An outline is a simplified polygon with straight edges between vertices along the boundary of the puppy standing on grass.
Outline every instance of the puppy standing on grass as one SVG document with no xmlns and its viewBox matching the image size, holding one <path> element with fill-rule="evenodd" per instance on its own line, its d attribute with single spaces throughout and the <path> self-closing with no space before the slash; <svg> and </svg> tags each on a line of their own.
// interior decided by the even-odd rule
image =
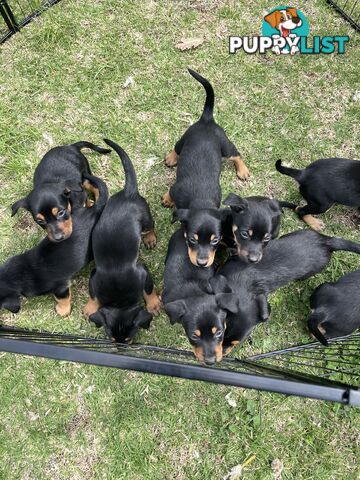
<svg viewBox="0 0 360 480">
<path fill-rule="evenodd" d="M 229 311 L 236 311 L 236 297 L 226 294 L 226 282 L 222 281 L 218 282 L 214 274 L 214 267 L 204 268 L 197 268 L 189 259 L 182 228 L 174 233 L 170 240 L 166 260 L 164 280 L 163 304 L 172 324 L 181 323 L 192 346 L 196 358 L 202 363 L 209 365 L 219 362 L 222 358 L 222 346 L 226 324 L 226 316 Z"/>
<path fill-rule="evenodd" d="M 345 275 L 336 282 L 332 283 L 325 283 L 321 285 L 315 290 L 310 299 L 311 314 L 308 323 L 309 330 L 320 342 L 327 346 L 329 344 L 327 339 L 337 337 L 345 336 L 350 334 L 360 327 L 360 270 Z"/>
<path fill-rule="evenodd" d="M 89 148 L 101 154 L 109 154 L 111 150 L 100 147 L 84 140 L 70 145 L 56 147 L 47 152 L 35 170 L 33 180 L 34 188 L 27 196 L 19 200 L 12 205 L 12 217 L 16 214 L 19 208 L 23 208 L 29 211 L 37 224 L 47 231 L 48 239 L 54 242 L 60 242 L 69 238 L 73 230 L 72 219 L 72 211 L 79 207 L 83 207 L 87 199 L 87 194 L 82 187 L 92 192 L 97 200 L 98 196 L 97 189 L 87 182 L 82 186 L 83 174 L 91 174 L 88 161 L 80 149 Z"/>
<path fill-rule="evenodd" d="M 20 309 L 22 296 L 27 297 L 33 297 L 53 293 L 56 299 L 56 310 L 59 315 L 64 316 L 69 315 L 71 311 L 71 298 L 69 284 L 72 277 L 92 260 L 91 235 L 93 228 L 99 218 L 108 198 L 107 187 L 103 181 L 84 172 L 84 177 L 99 193 L 98 199 L 91 208 L 79 208 L 75 210 L 72 216 L 74 227 L 73 235 L 60 243 L 51 242 L 48 238 L 43 239 L 39 245 L 20 255 L 12 257 L 0 267 L 0 306 L 16 314 Z"/>
<path fill-rule="evenodd" d="M 104 326 L 107 334 L 118 342 L 131 342 L 139 327 L 148 329 L 153 315 L 157 315 L 160 310 L 160 300 L 156 292 L 151 275 L 145 266 L 138 261 L 139 251 L 142 234 L 144 243 L 147 248 L 153 248 L 156 243 L 153 218 L 146 200 L 139 194 L 135 170 L 129 158 L 123 149 L 115 143 L 109 140 L 104 141 L 117 152 L 122 162 L 125 173 L 125 188 L 110 198 L 94 231 L 92 239 L 94 256 L 96 267 L 91 274 L 89 285 L 90 298 L 83 312 L 99 327 Z M 146 305 L 146 310 L 139 304 L 143 295 Z"/>
<path fill-rule="evenodd" d="M 184 225 L 189 257 L 193 264 L 202 267 L 210 267 L 214 260 L 216 250 L 221 238 L 221 227 L 222 215 L 219 209 L 221 198 L 221 190 L 219 181 L 222 157 L 227 157 L 234 161 L 238 177 L 242 179 L 248 179 L 248 171 L 235 146 L 227 137 L 223 129 L 215 123 L 213 116 L 214 100 L 214 92 L 210 83 L 197 73 L 189 69 L 190 74 L 203 86 L 206 92 L 206 99 L 203 113 L 199 121 L 190 127 L 176 144 L 174 150 L 167 155 L 165 161 L 166 165 L 170 167 L 177 166 L 177 175 L 176 182 L 163 197 L 162 202 L 165 207 L 177 207 L 173 218 L 181 221 Z"/>
<path fill-rule="evenodd" d="M 281 173 L 289 176 L 295 179 L 300 185 L 299 189 L 302 196 L 306 199 L 307 203 L 304 207 L 297 207 L 296 211 L 302 220 L 315 230 L 320 230 L 324 227 L 324 223 L 311 215 L 325 213 L 332 205 L 336 203 L 352 207 L 360 207 L 360 161 L 341 158 L 329 158 L 317 160 L 302 170 L 282 166 L 280 159 L 276 163 L 276 169 Z"/>
<path fill-rule="evenodd" d="M 360 254 L 360 244 L 340 238 L 324 236 L 312 230 L 307 229 L 290 233 L 270 242 L 264 253 L 262 261 L 256 264 L 248 264 L 237 258 L 232 258 L 220 269 L 219 274 L 225 277 L 229 288 L 237 295 L 237 313 L 228 315 L 227 324 L 224 340 L 224 351 L 230 351 L 232 347 L 243 341 L 249 336 L 256 325 L 268 319 L 270 315 L 270 306 L 266 300 L 269 294 L 293 281 L 306 279 L 322 271 L 328 264 L 333 252 L 342 250 Z"/>
</svg>

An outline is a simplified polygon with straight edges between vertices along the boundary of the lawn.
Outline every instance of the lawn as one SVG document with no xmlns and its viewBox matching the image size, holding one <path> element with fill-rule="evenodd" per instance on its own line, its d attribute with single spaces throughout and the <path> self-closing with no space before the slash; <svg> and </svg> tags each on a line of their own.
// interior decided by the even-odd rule
<svg viewBox="0 0 360 480">
<path fill-rule="evenodd" d="M 263 55 L 228 54 L 228 35 L 259 35 L 268 2 L 186 0 L 181 1 L 127 0 L 79 1 L 63 0 L 0 47 L 0 180 L 0 261 L 35 244 L 44 236 L 25 212 L 11 219 L 9 206 L 31 188 L 33 170 L 49 147 L 85 139 L 100 144 L 104 135 L 125 147 L 136 167 L 141 192 L 148 200 L 154 214 L 159 241 L 155 251 L 141 250 L 141 257 L 153 273 L 157 285 L 161 288 L 166 245 L 176 226 L 170 224 L 171 213 L 160 206 L 160 197 L 174 179 L 175 172 L 163 166 L 163 158 L 186 128 L 198 118 L 203 107 L 204 92 L 185 70 L 189 65 L 212 81 L 216 96 L 216 118 L 240 150 L 251 172 L 250 182 L 237 181 L 231 162 L 223 164 L 221 182 L 224 196 L 233 191 L 244 195 L 263 194 L 290 201 L 300 200 L 294 181 L 275 172 L 276 158 L 299 168 L 318 158 L 336 156 L 359 158 L 359 95 L 360 53 L 355 32 L 322 0 L 304 2 L 302 10 L 309 20 L 311 35 L 350 35 L 351 40 L 345 55 L 303 55 L 292 58 Z M 242 476 L 247 479 L 352 480 L 360 478 L 360 411 L 338 405 L 265 393 L 88 366 L 1 354 L 0 365 L 0 480 L 114 479 L 145 480 L 183 479 L 220 480 L 234 466 L 250 460 Z M 309 295 L 317 285 L 360 267 L 360 259 L 353 254 L 337 253 L 326 271 L 307 281 L 293 284 L 271 296 L 272 320 L 255 331 L 251 340 L 235 353 L 240 357 L 308 340 L 306 325 Z M 52 297 L 25 300 L 20 315 L 1 310 L 0 321 L 10 325 L 86 335 L 100 334 L 81 316 L 87 293 L 88 269 L 78 274 L 73 283 L 73 312 L 66 320 L 55 315 Z M 164 313 L 137 337 L 139 342 L 189 348 L 181 325 L 171 327 Z M 359 241 L 359 216 L 351 208 L 335 207 L 322 217 L 326 224 L 325 233 Z M 112 193 L 122 188 L 124 176 L 116 155 L 101 156 L 93 153 L 88 155 L 93 172 L 106 180 Z M 183 53 L 173 46 L 183 38 L 204 37 L 203 46 Z M 291 211 L 284 214 L 283 233 L 305 227 Z M 135 82 L 126 88 L 122 87 L 130 75 Z M 229 395 L 236 403 L 236 408 L 228 404 Z"/>
</svg>

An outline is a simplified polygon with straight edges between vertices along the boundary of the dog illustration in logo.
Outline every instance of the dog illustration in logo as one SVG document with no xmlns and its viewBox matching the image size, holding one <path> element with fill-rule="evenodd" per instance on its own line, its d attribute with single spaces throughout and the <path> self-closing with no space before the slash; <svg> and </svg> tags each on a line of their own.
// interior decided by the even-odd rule
<svg viewBox="0 0 360 480">
<path fill-rule="evenodd" d="M 294 29 L 298 28 L 302 25 L 302 21 L 299 17 L 297 13 L 296 8 L 287 8 L 285 9 L 276 10 L 269 14 L 264 17 L 264 20 L 268 22 L 271 26 L 271 27 L 276 29 L 280 32 L 280 36 L 277 35 L 273 35 L 273 38 L 285 37 L 291 37 L 295 38 L 297 36 L 295 33 L 291 33 Z M 278 55 L 281 53 L 289 53 L 288 50 L 280 50 L 280 46 L 275 46 L 272 51 Z M 292 46 L 290 50 L 290 54 L 293 55 L 300 49 L 296 46 Z"/>
</svg>

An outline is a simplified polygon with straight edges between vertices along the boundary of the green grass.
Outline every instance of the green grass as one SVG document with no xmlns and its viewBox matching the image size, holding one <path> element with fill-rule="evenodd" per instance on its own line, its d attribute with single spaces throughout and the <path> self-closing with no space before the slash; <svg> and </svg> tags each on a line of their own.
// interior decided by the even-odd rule
<svg viewBox="0 0 360 480">
<path fill-rule="evenodd" d="M 170 224 L 170 212 L 160 207 L 160 197 L 173 180 L 174 172 L 164 167 L 162 159 L 185 129 L 200 116 L 205 93 L 185 70 L 189 65 L 210 79 L 216 92 L 216 118 L 241 151 L 252 174 L 248 184 L 236 180 L 232 165 L 224 163 L 221 180 L 224 196 L 232 190 L 243 195 L 262 194 L 298 202 L 297 186 L 289 179 L 276 173 L 273 164 L 278 157 L 299 168 L 318 158 L 335 155 L 356 158 L 359 154 L 359 101 L 354 101 L 360 71 L 359 48 L 354 31 L 321 0 L 306 2 L 302 10 L 309 20 L 312 35 L 351 35 L 351 42 L 345 55 L 287 57 L 228 55 L 227 35 L 260 35 L 261 19 L 269 2 L 221 1 L 62 1 L 1 47 L 0 68 L 0 181 L 0 261 L 35 244 L 43 235 L 24 213 L 11 219 L 9 205 L 30 189 L 33 170 L 52 142 L 58 145 L 83 139 L 99 143 L 104 136 L 119 142 L 127 150 L 137 169 L 141 192 L 149 200 L 156 222 L 159 241 L 155 252 L 141 251 L 141 256 L 151 270 L 158 286 L 162 285 L 163 265 L 168 239 L 176 227 Z M 356 409 L 296 398 L 140 374 L 3 354 L 0 360 L 0 479 L 127 479 L 131 480 L 196 479 L 220 479 L 233 467 L 256 455 L 244 472 L 244 478 L 263 480 L 277 478 L 270 464 L 276 458 L 284 464 L 282 479 L 311 480 L 354 480 L 359 478 L 359 414 Z M 252 342 L 236 352 L 240 356 L 309 340 L 305 327 L 310 293 L 317 285 L 360 267 L 360 260 L 351 254 L 337 253 L 324 273 L 277 291 L 271 298 L 273 309 L 271 322 L 256 329 Z M 19 316 L 1 311 L 0 320 L 10 325 L 89 335 L 99 334 L 83 318 L 80 311 L 86 300 L 88 269 L 74 278 L 74 311 L 66 320 L 55 316 L 52 297 L 25 300 Z M 164 314 L 137 338 L 144 343 L 189 347 L 180 325 L 171 327 Z M 359 241 L 359 221 L 352 209 L 336 207 L 323 216 L 327 233 Z M 115 155 L 104 156 L 88 154 L 93 171 L 107 181 L 112 194 L 123 186 L 123 172 Z M 196 50 L 181 53 L 173 47 L 181 38 L 203 36 L 206 42 Z M 306 227 L 289 211 L 283 218 L 283 232 Z M 231 408 L 225 398 L 230 391 L 238 406 Z M 126 89 L 121 87 L 130 74 L 136 83 Z"/>
</svg>

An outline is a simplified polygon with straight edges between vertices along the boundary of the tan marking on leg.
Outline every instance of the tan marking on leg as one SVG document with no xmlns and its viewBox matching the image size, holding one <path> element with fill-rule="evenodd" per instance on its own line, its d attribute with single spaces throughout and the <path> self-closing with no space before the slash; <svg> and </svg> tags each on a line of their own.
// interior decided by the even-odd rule
<svg viewBox="0 0 360 480">
<path fill-rule="evenodd" d="M 69 291 L 69 296 L 65 298 L 58 298 L 55 296 L 56 303 L 55 308 L 57 313 L 61 316 L 66 316 L 70 315 L 71 311 L 71 294 Z"/>
<path fill-rule="evenodd" d="M 150 313 L 154 315 L 160 315 L 161 301 L 156 291 L 155 287 L 154 287 L 152 292 L 148 295 L 144 290 L 143 293 L 144 298 L 146 305 L 146 310 Z"/>
<path fill-rule="evenodd" d="M 232 157 L 229 158 L 234 162 L 236 170 L 237 176 L 239 179 L 243 180 L 247 180 L 249 177 L 249 171 L 244 162 L 240 156 Z"/>
<path fill-rule="evenodd" d="M 169 191 L 168 191 L 163 195 L 162 200 L 162 205 L 168 208 L 172 208 L 174 206 L 174 202 L 171 197 Z"/>
<path fill-rule="evenodd" d="M 88 300 L 88 301 L 83 310 L 83 314 L 84 313 L 86 317 L 88 317 L 93 314 L 97 312 L 97 311 L 100 307 L 100 305 L 97 299 L 92 299 L 90 296 Z"/>
<path fill-rule="evenodd" d="M 92 185 L 89 180 L 86 179 L 83 183 L 82 185 L 85 190 L 92 193 L 95 199 L 95 202 L 97 202 L 99 198 L 99 189 Z"/>
<path fill-rule="evenodd" d="M 320 220 L 316 218 L 309 214 L 308 215 L 304 215 L 302 218 L 303 221 L 316 231 L 320 231 L 324 229 L 325 227 L 325 223 Z"/>
<path fill-rule="evenodd" d="M 175 150 L 173 149 L 170 153 L 165 156 L 165 164 L 169 167 L 173 167 L 177 165 L 177 162 L 179 157 Z"/>
<path fill-rule="evenodd" d="M 157 242 L 157 239 L 154 230 L 149 230 L 151 231 L 145 232 L 143 234 L 143 242 L 146 247 L 146 248 L 151 249 L 155 247 Z"/>
</svg>

